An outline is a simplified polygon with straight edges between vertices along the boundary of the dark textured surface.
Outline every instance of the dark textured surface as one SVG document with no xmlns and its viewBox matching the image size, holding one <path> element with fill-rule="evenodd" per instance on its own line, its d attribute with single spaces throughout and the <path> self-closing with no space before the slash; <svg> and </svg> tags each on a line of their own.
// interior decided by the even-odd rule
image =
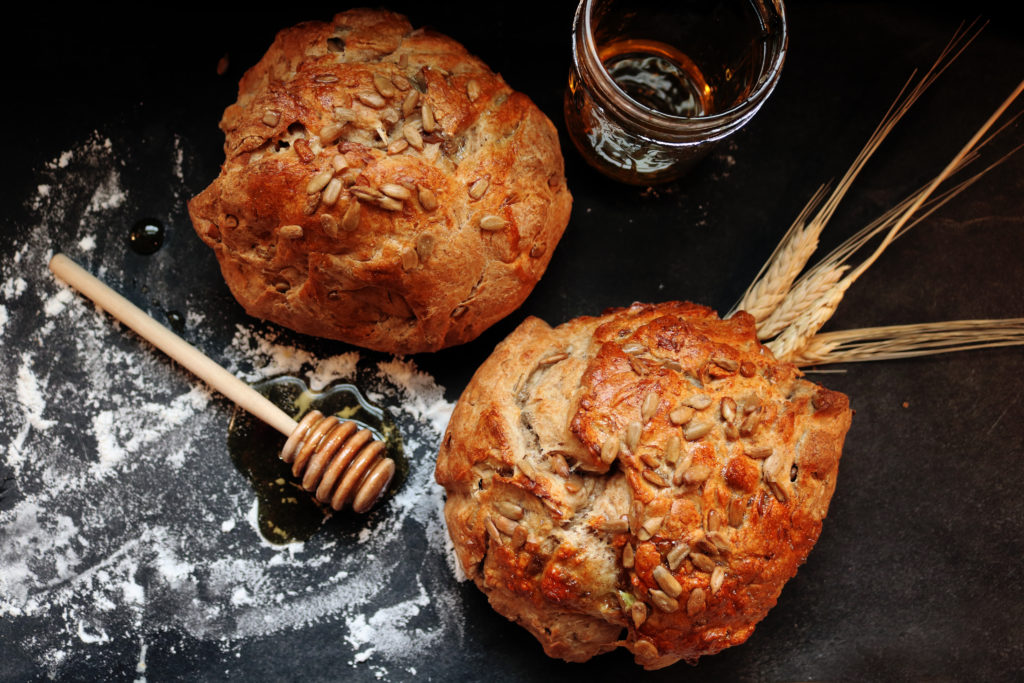
<svg viewBox="0 0 1024 683">
<path fill-rule="evenodd" d="M 574 205 L 572 221 L 546 275 L 523 308 L 467 346 L 413 359 L 445 386 L 452 401 L 493 346 L 529 313 L 553 323 L 635 301 L 683 298 L 728 310 L 817 185 L 842 174 L 913 68 L 926 68 L 961 21 L 988 12 L 994 22 L 915 107 L 871 162 L 823 236 L 825 248 L 838 242 L 934 175 L 1024 76 L 1024 42 L 1000 8 L 922 3 L 790 2 L 790 53 L 777 91 L 750 125 L 680 183 L 648 190 L 619 186 L 598 176 L 565 143 L 560 103 L 567 70 L 572 6 L 565 2 L 472 5 L 395 2 L 390 7 L 454 36 L 535 101 L 560 127 Z M 460 586 L 466 635 L 448 651 L 425 654 L 416 675 L 435 680 L 540 680 L 566 676 L 663 680 L 1014 680 L 1024 676 L 1024 496 L 1024 349 L 999 350 L 848 366 L 845 373 L 813 378 L 850 396 L 856 414 L 840 469 L 838 489 L 818 547 L 748 642 L 698 664 L 642 675 L 622 653 L 575 666 L 548 660 L 526 632 L 493 613 L 472 586 Z M 38 15 L 9 25 L 33 52 L 4 48 L 7 138 L 0 251 L 7 260 L 29 220 L 25 199 L 35 190 L 41 166 L 98 129 L 120 147 L 132 192 L 127 214 L 161 218 L 168 226 L 168 239 L 155 257 L 121 256 L 126 295 L 150 310 L 202 309 L 209 325 L 197 343 L 212 352 L 222 347 L 244 315 L 221 282 L 214 258 L 192 233 L 181 199 L 166 191 L 164 157 L 174 135 L 185 147 L 184 192 L 196 193 L 215 176 L 223 154 L 216 124 L 244 69 L 258 59 L 278 28 L 315 15 L 287 9 L 242 18 L 143 12 L 125 17 L 64 17 L 47 24 Z M 900 241 L 848 292 L 829 329 L 965 318 L 1024 316 L 1024 155 L 1016 155 Z M 336 678 L 375 681 L 374 670 L 348 667 L 352 655 L 327 623 L 220 649 L 185 632 L 165 631 L 151 636 L 147 675 L 153 678 Z M 92 656 L 59 668 L 62 678 L 131 678 L 136 656 L 134 639 L 114 638 Z M 15 680 L 42 675 L 18 635 L 0 628 L 0 678 Z M 984 159 L 991 160 L 1024 141 L 1024 129 L 1017 123 Z M 94 266 L 128 225 L 98 239 Z M 213 67 L 224 53 L 231 57 L 227 74 L 218 77 Z M 328 354 L 346 350 L 341 344 L 308 342 Z M 210 471 L 232 472 L 225 456 Z"/>
</svg>

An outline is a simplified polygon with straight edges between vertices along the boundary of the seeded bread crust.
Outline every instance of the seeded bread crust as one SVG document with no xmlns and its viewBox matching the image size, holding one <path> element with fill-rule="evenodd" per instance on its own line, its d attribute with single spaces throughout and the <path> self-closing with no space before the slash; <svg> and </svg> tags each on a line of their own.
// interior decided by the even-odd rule
<svg viewBox="0 0 1024 683">
<path fill-rule="evenodd" d="M 331 23 L 309 22 L 280 32 L 265 56 L 241 78 L 238 101 L 226 109 L 220 125 L 226 136 L 226 159 L 219 177 L 188 204 L 195 231 L 215 252 L 227 285 L 249 314 L 309 334 L 394 353 L 430 351 L 469 341 L 520 305 L 542 275 L 568 221 L 571 205 L 556 130 L 539 109 L 449 37 L 413 28 L 403 16 L 385 11 L 353 10 L 336 15 Z"/>
<path fill-rule="evenodd" d="M 835 485 L 841 448 L 852 417 L 846 396 L 804 381 L 796 367 L 778 362 L 757 340 L 752 317 L 742 312 L 723 322 L 707 307 L 677 302 L 613 310 L 600 317 L 581 317 L 553 329 L 535 317 L 522 323 L 478 370 L 456 406 L 439 453 L 435 478 L 447 491 L 445 517 L 460 564 L 499 612 L 530 630 L 551 656 L 578 662 L 621 646 L 630 649 L 637 663 L 651 670 L 716 652 L 746 640 L 816 543 Z"/>
</svg>

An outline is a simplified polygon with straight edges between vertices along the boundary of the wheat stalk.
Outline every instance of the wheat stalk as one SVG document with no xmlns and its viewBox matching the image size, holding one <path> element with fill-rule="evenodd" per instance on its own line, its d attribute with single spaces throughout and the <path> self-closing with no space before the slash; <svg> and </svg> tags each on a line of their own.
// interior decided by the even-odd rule
<svg viewBox="0 0 1024 683">
<path fill-rule="evenodd" d="M 817 247 L 820 234 L 863 167 L 902 117 L 923 93 L 975 38 L 984 26 L 976 28 L 973 22 L 965 30 L 962 25 L 943 49 L 931 67 L 914 87 L 910 87 L 917 73 L 912 73 L 867 142 L 830 195 L 823 203 L 822 198 L 827 190 L 824 186 L 817 191 L 788 230 L 751 285 L 727 316 L 744 309 L 758 322 L 767 318 L 784 298 Z M 813 218 L 808 217 L 820 203 L 820 208 Z"/>
<path fill-rule="evenodd" d="M 984 319 L 867 328 L 833 332 L 815 335 L 801 351 L 791 357 L 790 362 L 802 366 L 880 360 L 900 359 L 956 351 L 1017 345 L 1024 345 L 1024 318 L 998 320 Z"/>
<path fill-rule="evenodd" d="M 768 346 L 783 361 L 799 356 L 803 348 L 831 316 L 845 292 L 879 257 L 905 228 L 913 215 L 921 208 L 942 182 L 963 165 L 965 159 L 974 152 L 982 141 L 989 139 L 985 136 L 1007 109 L 1024 90 L 1024 80 L 1014 90 L 945 167 L 914 199 L 907 208 L 892 225 L 872 254 L 830 288 L 828 292 L 797 318 Z"/>
<path fill-rule="evenodd" d="M 779 333 L 806 311 L 834 285 L 850 267 L 845 264 L 853 255 L 879 234 L 889 229 L 929 188 L 930 184 L 922 187 L 849 238 L 799 278 L 773 312 L 756 326 L 760 340 L 770 339 Z M 897 231 L 893 241 L 926 219 L 943 205 L 1022 148 L 1022 143 L 977 173 L 924 203 L 915 218 Z M 951 173 L 956 173 L 977 159 L 979 149 L 987 144 L 1022 115 L 1018 112 L 993 132 L 983 139 L 953 167 Z"/>
</svg>

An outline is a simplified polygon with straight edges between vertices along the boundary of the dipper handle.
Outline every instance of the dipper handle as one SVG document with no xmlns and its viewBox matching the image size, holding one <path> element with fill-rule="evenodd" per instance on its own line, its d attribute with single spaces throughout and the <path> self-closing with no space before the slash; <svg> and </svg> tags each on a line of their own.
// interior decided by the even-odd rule
<svg viewBox="0 0 1024 683">
<path fill-rule="evenodd" d="M 54 274 L 186 368 L 212 388 L 225 396 L 247 411 L 286 436 L 294 432 L 297 425 L 295 420 L 258 392 L 223 368 L 196 348 L 158 322 L 84 269 L 65 255 L 58 253 L 50 260 L 49 267 Z"/>
</svg>

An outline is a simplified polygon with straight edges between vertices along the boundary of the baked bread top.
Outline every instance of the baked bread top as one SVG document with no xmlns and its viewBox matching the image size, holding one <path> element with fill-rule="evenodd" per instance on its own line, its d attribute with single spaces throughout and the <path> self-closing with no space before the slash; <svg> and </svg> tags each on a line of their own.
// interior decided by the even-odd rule
<svg viewBox="0 0 1024 683">
<path fill-rule="evenodd" d="M 460 564 L 500 613 L 530 629 L 551 656 L 577 662 L 624 645 L 645 668 L 654 669 L 716 652 L 747 639 L 816 542 L 834 489 L 842 444 L 852 416 L 846 397 L 803 380 L 797 368 L 777 361 L 757 339 L 752 317 L 742 312 L 723 322 L 707 307 L 677 302 L 613 310 L 600 317 L 581 317 L 553 329 L 535 317 L 522 323 L 478 370 L 457 404 L 440 449 L 435 478 L 447 491 L 445 516 Z"/>
<path fill-rule="evenodd" d="M 238 99 L 222 116 L 226 159 L 218 179 L 188 204 L 195 231 L 215 252 L 227 284 L 248 313 L 302 332 L 396 353 L 429 351 L 469 341 L 520 305 L 540 278 L 567 223 L 571 206 L 555 127 L 525 95 L 518 93 L 452 39 L 427 30 L 414 30 L 402 15 L 377 10 L 352 10 L 336 15 L 331 22 L 308 22 L 280 32 L 265 56 L 241 78 Z"/>
</svg>

